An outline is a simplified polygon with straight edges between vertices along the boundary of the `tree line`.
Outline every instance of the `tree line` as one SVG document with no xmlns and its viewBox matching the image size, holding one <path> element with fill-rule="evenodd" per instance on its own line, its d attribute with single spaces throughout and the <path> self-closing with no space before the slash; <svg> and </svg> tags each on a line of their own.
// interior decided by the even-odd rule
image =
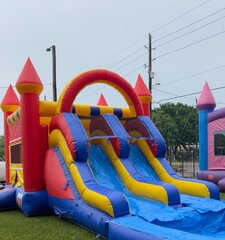
<svg viewBox="0 0 225 240">
<path fill-rule="evenodd" d="M 161 104 L 159 108 L 154 109 L 152 115 L 152 119 L 155 124 L 166 141 L 167 146 L 175 155 L 179 149 L 188 150 L 192 150 L 197 145 L 198 141 L 198 114 L 195 107 L 180 103 L 175 104 L 173 103 L 164 103 L 166 104 Z"/>
</svg>

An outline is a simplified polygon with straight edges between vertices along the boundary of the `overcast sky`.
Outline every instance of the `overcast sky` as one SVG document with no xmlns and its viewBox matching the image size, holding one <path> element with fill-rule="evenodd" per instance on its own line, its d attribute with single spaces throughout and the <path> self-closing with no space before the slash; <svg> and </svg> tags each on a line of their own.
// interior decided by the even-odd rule
<svg viewBox="0 0 225 240">
<path fill-rule="evenodd" d="M 27 58 L 30 57 L 42 81 L 46 86 L 41 96 L 42 100 L 46 94 L 47 100 L 52 100 L 52 86 L 47 84 L 52 82 L 51 67 L 51 52 L 46 52 L 46 48 L 54 44 L 57 52 L 57 73 L 58 95 L 69 80 L 78 73 L 94 68 L 107 68 L 124 76 L 133 86 L 139 72 L 142 76 L 147 85 L 148 83 L 147 69 L 143 66 L 148 63 L 148 51 L 144 46 L 148 46 L 148 33 L 152 32 L 153 48 L 153 70 L 155 74 L 153 85 L 153 107 L 159 107 L 159 102 L 164 103 L 165 99 L 200 91 L 207 80 L 211 88 L 225 87 L 225 0 L 141 0 L 67 0 L 63 1 L 57 0 L 41 0 L 37 1 L 25 0 L 2 0 L 0 4 L 0 95 L 2 99 L 6 90 L 4 87 L 15 83 Z M 76 100 L 77 103 L 96 103 L 103 92 L 109 105 L 120 106 L 126 105 L 118 93 L 111 88 L 99 85 L 87 87 L 81 92 Z M 225 106 L 225 88 L 213 92 L 219 107 Z M 168 101 L 185 103 L 194 106 L 197 95 L 187 97 L 168 100 Z M 0 134 L 3 134 L 3 114 L 0 113 Z"/>
</svg>

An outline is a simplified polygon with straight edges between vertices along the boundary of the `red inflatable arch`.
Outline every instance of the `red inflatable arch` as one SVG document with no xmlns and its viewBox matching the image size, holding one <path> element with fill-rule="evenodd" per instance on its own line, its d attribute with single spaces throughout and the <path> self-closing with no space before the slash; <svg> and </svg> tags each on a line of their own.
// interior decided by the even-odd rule
<svg viewBox="0 0 225 240">
<path fill-rule="evenodd" d="M 142 106 L 140 101 L 135 91 L 129 83 L 123 78 L 117 74 L 113 72 L 106 70 L 100 69 L 95 70 L 91 70 L 83 73 L 77 76 L 70 81 L 64 89 L 60 96 L 57 104 L 56 113 L 71 112 L 72 106 L 75 99 L 81 90 L 87 86 L 97 83 L 104 83 L 116 89 L 123 96 L 129 107 L 132 116 L 137 116 L 144 115 Z"/>
</svg>

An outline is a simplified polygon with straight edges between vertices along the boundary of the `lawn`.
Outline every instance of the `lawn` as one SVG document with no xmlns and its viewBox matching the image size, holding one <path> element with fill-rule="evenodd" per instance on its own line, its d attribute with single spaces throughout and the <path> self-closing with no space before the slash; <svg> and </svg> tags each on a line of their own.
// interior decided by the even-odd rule
<svg viewBox="0 0 225 240">
<path fill-rule="evenodd" d="M 29 240 L 33 239 L 38 240 L 50 240 L 54 239 L 61 240 L 83 240 L 96 239 L 96 235 L 84 229 L 77 225 L 71 223 L 63 219 L 60 219 L 55 216 L 47 216 L 29 217 L 25 217 L 23 213 L 19 211 L 12 211 L 0 212 L 0 234 L 1 232 L 0 240 Z"/>
<path fill-rule="evenodd" d="M 12 211 L 0 212 L 0 232 L 1 234 L 0 239 L 3 240 L 28 240 L 32 239 L 39 240 L 50 240 L 54 239 L 61 240 L 87 240 L 96 239 L 96 234 L 92 233 L 89 231 L 75 224 L 71 223 L 66 220 L 57 218 L 56 216 L 45 216 L 29 217 L 25 217 L 23 213 L 19 211 Z M 225 193 L 221 193 L 221 199 L 225 201 Z"/>
<path fill-rule="evenodd" d="M 222 193 L 220 194 L 221 200 L 225 200 L 225 193 Z"/>
</svg>

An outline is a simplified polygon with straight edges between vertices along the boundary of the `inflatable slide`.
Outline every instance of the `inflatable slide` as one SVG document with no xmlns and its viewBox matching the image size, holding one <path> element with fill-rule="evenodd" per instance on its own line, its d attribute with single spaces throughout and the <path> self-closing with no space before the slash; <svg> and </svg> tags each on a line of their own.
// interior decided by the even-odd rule
<svg viewBox="0 0 225 240">
<path fill-rule="evenodd" d="M 125 79 L 114 73 L 103 69 L 89 71 L 79 75 L 72 79 L 63 90 L 57 102 L 40 101 L 39 96 L 43 89 L 43 85 L 30 59 L 28 59 L 16 83 L 16 87 L 20 95 L 20 102 L 11 85 L 8 89 L 1 105 L 4 115 L 6 174 L 6 181 L 5 188 L 0 191 L 0 210 L 20 209 L 27 216 L 54 214 L 80 225 L 106 239 L 113 240 L 119 239 L 128 240 L 147 240 L 174 239 L 178 240 L 199 239 L 225 239 L 225 203 L 219 200 L 219 190 L 215 184 L 204 181 L 181 178 L 171 169 L 165 158 L 165 141 L 149 117 L 149 103 L 151 99 L 146 90 L 140 93 L 140 88 L 133 88 Z M 127 103 L 128 108 L 74 104 L 76 97 L 82 89 L 91 84 L 104 83 L 116 89 L 124 98 Z"/>
</svg>

